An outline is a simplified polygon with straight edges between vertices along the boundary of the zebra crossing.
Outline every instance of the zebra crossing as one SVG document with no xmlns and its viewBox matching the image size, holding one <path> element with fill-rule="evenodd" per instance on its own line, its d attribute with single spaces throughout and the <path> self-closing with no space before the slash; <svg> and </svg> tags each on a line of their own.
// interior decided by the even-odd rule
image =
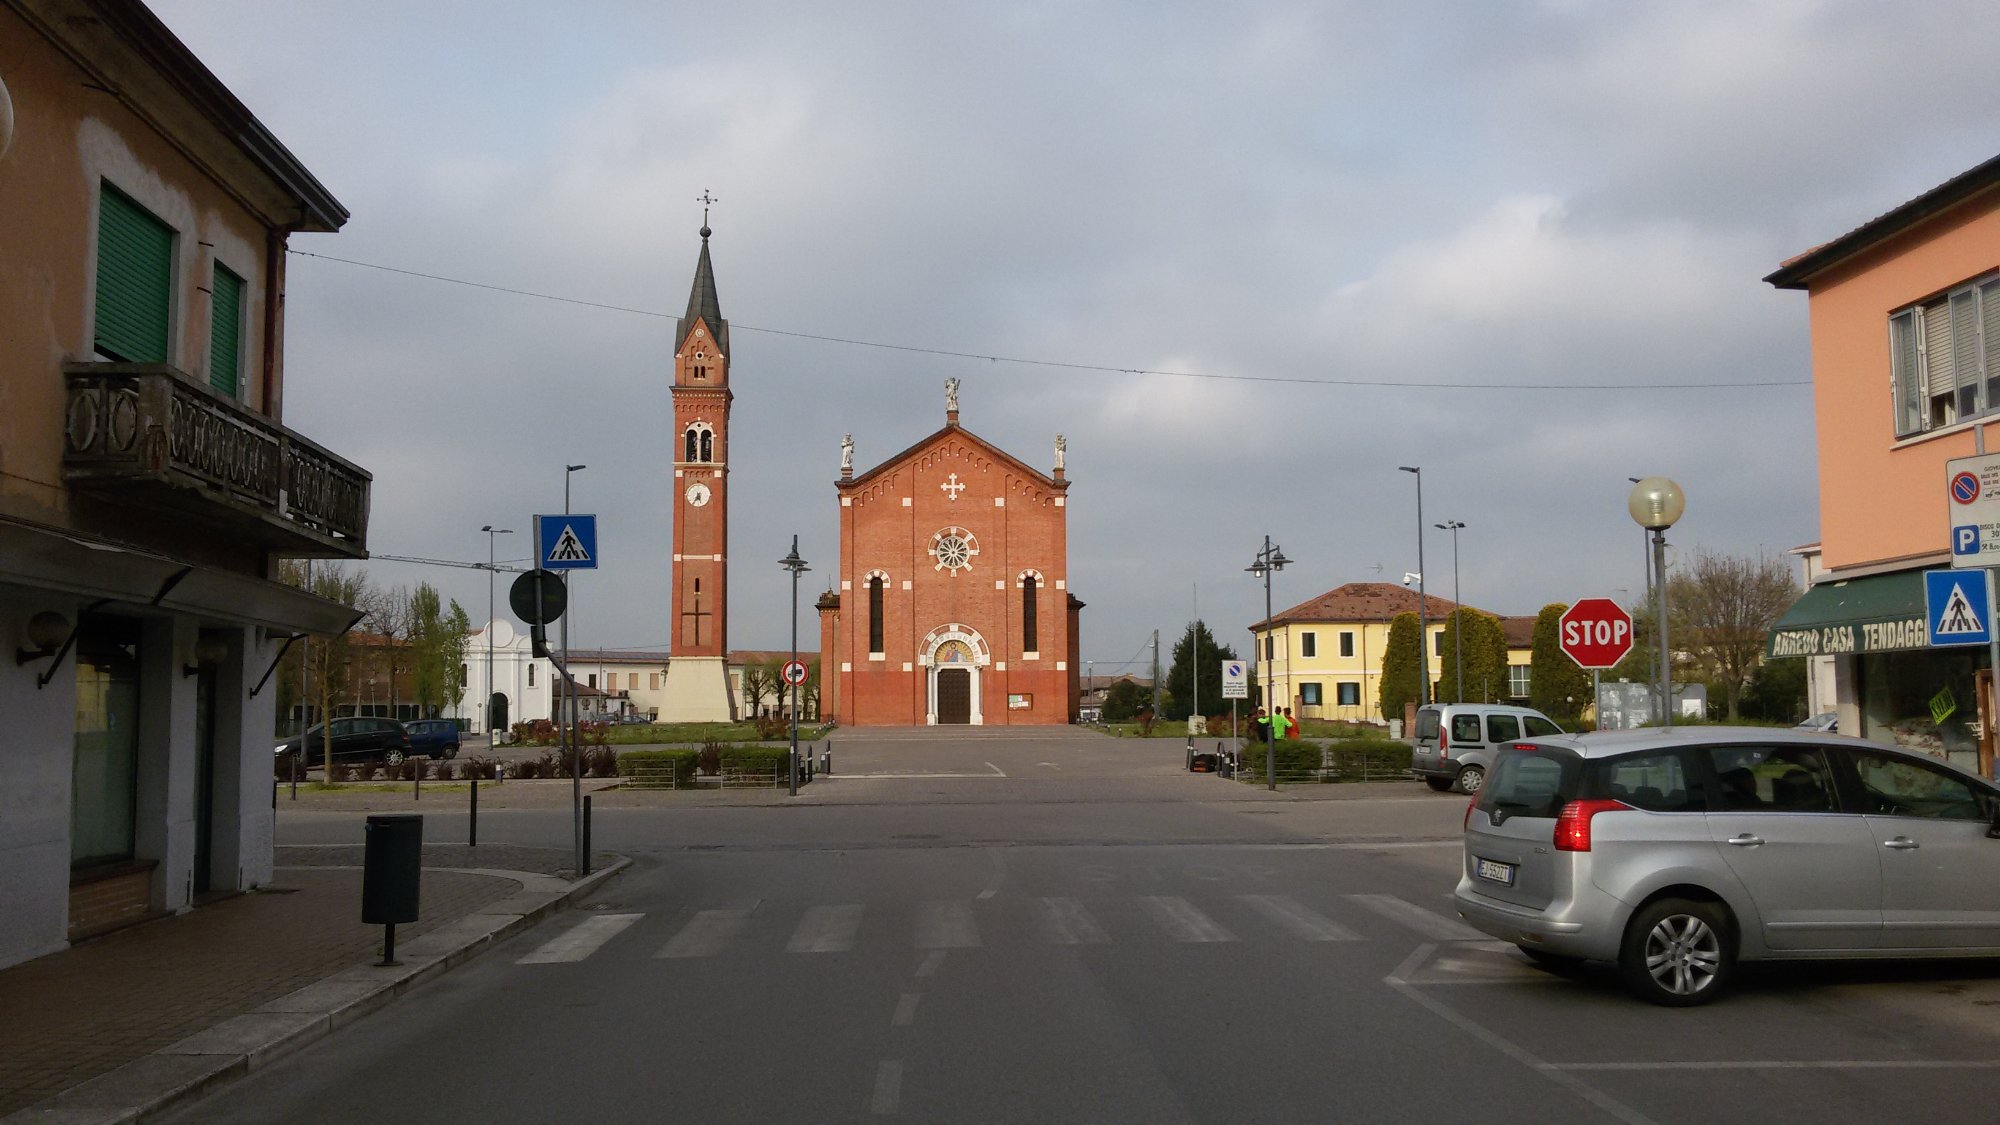
<svg viewBox="0 0 2000 1125">
<path fill-rule="evenodd" d="M 715 958 L 760 941 L 770 943 L 783 933 L 785 953 L 832 956 L 853 951 L 865 936 L 872 944 L 893 930 L 898 947 L 942 956 L 942 951 L 982 948 L 990 935 L 1002 943 L 1023 939 L 1042 946 L 1105 946 L 1121 941 L 1156 941 L 1193 946 L 1276 940 L 1315 943 L 1366 941 L 1365 933 L 1287 895 L 1240 893 L 1200 905 L 1181 895 L 1143 895 L 1091 902 L 1059 896 L 1009 900 L 930 900 L 877 912 L 890 916 L 864 932 L 870 909 L 865 903 L 840 903 L 780 908 L 749 898 L 673 916 L 671 936 L 649 956 L 654 959 L 682 960 Z M 1485 942 L 1491 939 L 1455 919 L 1392 894 L 1341 895 L 1362 916 L 1393 924 L 1394 931 L 1434 942 Z M 642 912 L 621 912 L 586 916 L 517 960 L 522 965 L 574 963 L 588 959 L 648 917 Z M 1025 902 L 1027 920 L 1000 916 L 1018 912 Z"/>
</svg>

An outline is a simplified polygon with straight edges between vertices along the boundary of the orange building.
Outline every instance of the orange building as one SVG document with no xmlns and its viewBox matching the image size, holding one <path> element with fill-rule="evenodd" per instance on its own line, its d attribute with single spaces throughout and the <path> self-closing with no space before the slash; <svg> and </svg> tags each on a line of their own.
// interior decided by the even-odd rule
<svg viewBox="0 0 2000 1125">
<path fill-rule="evenodd" d="M 1847 233 L 1786 262 L 1765 280 L 1775 286 L 1808 292 L 1818 453 L 1821 543 L 1809 590 L 1772 630 L 1769 652 L 1772 657 L 1832 657 L 1838 730 L 1940 753 L 1967 766 L 1976 761 L 1975 679 L 1988 663 L 1987 647 L 1940 647 L 1928 627 L 1922 571 L 1952 565 L 1946 461 L 2000 450 L 2000 268 L 2000 157 L 1995 157 Z"/>
<path fill-rule="evenodd" d="M 823 715 L 850 726 L 917 725 L 1054 725 L 1074 721 L 1080 686 L 1076 659 L 1081 602 L 1067 591 L 1065 446 L 1058 435 L 1053 472 L 1047 476 L 959 426 L 955 380 L 948 380 L 946 426 L 860 476 L 853 475 L 851 438 L 843 443 L 842 475 L 836 485 L 840 506 L 840 587 L 820 598 Z"/>
</svg>

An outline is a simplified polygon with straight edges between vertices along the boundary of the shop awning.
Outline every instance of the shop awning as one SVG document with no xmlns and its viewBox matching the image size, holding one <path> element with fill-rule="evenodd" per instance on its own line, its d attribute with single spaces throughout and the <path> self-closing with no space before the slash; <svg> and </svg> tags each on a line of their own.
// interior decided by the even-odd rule
<svg viewBox="0 0 2000 1125">
<path fill-rule="evenodd" d="M 1793 657 L 1922 649 L 1930 647 L 1923 571 L 1906 571 L 1814 585 L 1777 621 L 1770 631 L 1766 654 L 1772 657 Z"/>
</svg>

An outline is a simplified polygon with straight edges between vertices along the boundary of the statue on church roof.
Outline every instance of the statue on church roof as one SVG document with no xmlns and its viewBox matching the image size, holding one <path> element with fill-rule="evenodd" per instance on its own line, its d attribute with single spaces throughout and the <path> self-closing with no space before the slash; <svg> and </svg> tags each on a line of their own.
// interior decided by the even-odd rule
<svg viewBox="0 0 2000 1125">
<path fill-rule="evenodd" d="M 1066 437 L 1058 432 L 1054 440 L 1054 467 L 1057 471 L 1061 471 L 1065 468 Z"/>
<path fill-rule="evenodd" d="M 853 466 L 854 442 L 851 432 L 843 436 L 841 444 L 841 471 L 845 474 L 851 473 Z"/>
<path fill-rule="evenodd" d="M 958 391 L 961 381 L 955 377 L 945 379 L 945 385 L 947 396 L 947 411 L 955 413 L 959 410 Z"/>
</svg>

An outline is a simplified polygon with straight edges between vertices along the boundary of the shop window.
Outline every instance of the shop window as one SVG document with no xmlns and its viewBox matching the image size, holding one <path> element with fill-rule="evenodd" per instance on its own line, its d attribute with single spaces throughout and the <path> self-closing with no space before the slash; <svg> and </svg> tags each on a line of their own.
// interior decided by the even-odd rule
<svg viewBox="0 0 2000 1125">
<path fill-rule="evenodd" d="M 132 859 L 134 852 L 139 726 L 139 629 L 136 622 L 118 618 L 85 617 L 78 632 L 76 650 L 76 717 L 73 740 L 71 867 L 84 867 Z"/>
</svg>

